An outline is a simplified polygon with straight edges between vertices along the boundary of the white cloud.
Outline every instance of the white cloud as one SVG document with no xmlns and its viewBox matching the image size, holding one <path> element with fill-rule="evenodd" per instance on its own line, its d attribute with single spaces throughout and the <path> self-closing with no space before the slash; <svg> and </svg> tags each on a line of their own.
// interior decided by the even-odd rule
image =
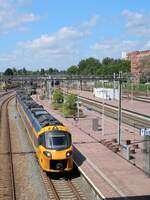
<svg viewBox="0 0 150 200">
<path fill-rule="evenodd" d="M 50 35 L 43 35 L 40 37 L 33 40 L 19 43 L 19 45 L 21 48 L 30 50 L 34 51 L 39 50 L 39 51 L 48 50 L 52 52 L 58 52 L 58 50 L 62 49 L 63 52 L 67 52 L 72 50 L 75 45 L 79 42 L 79 40 L 86 36 L 87 34 L 86 32 L 82 32 L 73 27 L 63 27 L 55 33 Z"/>
<path fill-rule="evenodd" d="M 17 11 L 17 4 L 13 4 L 15 3 L 13 1 L 5 0 L 0 0 L 0 34 L 8 33 L 9 32 L 13 30 L 17 30 L 21 31 L 22 30 L 26 30 L 26 25 L 29 23 L 34 22 L 40 19 L 40 16 L 38 16 L 32 13 L 22 13 Z"/>
<path fill-rule="evenodd" d="M 135 12 L 128 10 L 124 10 L 121 15 L 125 17 L 125 24 L 126 33 L 128 34 L 124 34 L 124 36 L 119 35 L 121 36 L 118 39 L 114 38 L 100 41 L 96 43 L 91 47 L 92 51 L 94 50 L 95 54 L 99 57 L 101 58 L 109 56 L 110 57 L 116 57 L 114 58 L 121 57 L 121 52 L 129 52 L 139 50 L 145 50 L 149 48 L 150 48 L 150 39 L 149 41 L 150 35 L 150 13 L 142 11 Z M 134 39 L 130 39 L 134 37 Z M 122 37 L 123 39 L 120 38 Z"/>
<path fill-rule="evenodd" d="M 82 31 L 75 27 L 69 26 L 71 27 L 63 27 L 56 32 L 52 34 L 48 34 L 42 35 L 38 38 L 24 42 L 20 42 L 18 43 L 16 48 L 13 52 L 9 53 L 9 56 L 5 55 L 0 56 L 1 57 L 0 62 L 1 64 L 4 63 L 6 64 L 11 63 L 11 65 L 18 66 L 24 64 L 24 66 L 29 66 L 27 67 L 36 66 L 55 66 L 53 67 L 60 66 L 64 66 L 69 65 L 75 63 L 75 57 L 78 57 L 79 55 L 80 48 L 81 44 L 81 40 L 88 36 L 87 32 L 86 31 Z"/>
<path fill-rule="evenodd" d="M 121 57 L 121 53 L 124 51 L 125 52 L 135 51 L 133 50 L 139 49 L 139 47 L 141 43 L 142 42 L 130 40 L 124 40 L 116 39 L 118 40 L 112 39 L 108 40 L 106 40 L 99 42 L 96 43 L 90 48 L 95 51 L 98 56 L 99 57 L 101 58 L 109 56 L 110 57 Z"/>
<path fill-rule="evenodd" d="M 90 19 L 87 21 L 83 22 L 80 26 L 84 28 L 90 28 L 96 26 L 98 22 L 99 18 L 99 17 L 100 16 L 96 15 L 94 16 Z"/>
<path fill-rule="evenodd" d="M 44 66 L 59 67 L 57 68 L 63 67 L 63 68 L 76 63 L 82 58 L 81 52 L 82 46 L 82 41 L 90 35 L 90 29 L 97 25 L 98 16 L 93 16 L 90 20 L 85 22 L 83 27 L 83 24 L 78 26 L 67 26 L 61 27 L 58 31 L 51 34 L 42 34 L 41 36 L 34 39 L 33 40 L 21 41 L 17 43 L 15 49 L 9 52 L 4 53 L 0 55 L 0 66 L 6 66 L 4 67 L 13 66 L 24 66 L 29 69 L 34 66 L 40 67 Z M 16 7 L 10 7 L 10 1 L 8 4 L 8 0 L 4 0 L 0 0 L 0 2 L 5 1 L 6 3 L 3 10 L 3 16 L 0 11 L 0 34 L 6 32 L 13 30 L 23 30 L 27 28 L 26 23 L 33 22 L 39 19 L 40 17 L 35 15 L 32 13 L 18 14 Z M 17 2 L 24 3 L 24 0 L 17 0 Z M 3 23 L 5 18 L 5 21 L 8 23 Z M 9 0 L 12 2 L 15 0 Z M 11 12 L 5 12 L 9 10 Z M 8 15 L 5 14 L 8 13 Z M 1 20 L 2 17 L 2 22 Z"/>
<path fill-rule="evenodd" d="M 128 32 L 128 33 L 140 36 L 145 36 L 149 37 L 150 35 L 150 13 L 142 12 L 143 11 L 135 12 L 128 10 L 124 10 L 122 13 L 122 15 L 126 18 L 127 22 L 126 20 L 126 26 L 125 26 Z"/>
<path fill-rule="evenodd" d="M 146 45 L 145 43 L 145 48 L 148 49 L 150 49 L 150 41 L 147 41 Z"/>
</svg>

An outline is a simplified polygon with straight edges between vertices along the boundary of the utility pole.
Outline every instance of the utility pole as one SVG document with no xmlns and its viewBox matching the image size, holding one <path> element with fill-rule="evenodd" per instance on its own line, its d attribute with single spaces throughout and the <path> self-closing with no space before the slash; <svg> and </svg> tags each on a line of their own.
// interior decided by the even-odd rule
<svg viewBox="0 0 150 200">
<path fill-rule="evenodd" d="M 146 80 L 147 78 L 146 90 L 146 96 L 149 96 L 149 90 L 148 79 L 148 75 L 147 77 Z"/>
<path fill-rule="evenodd" d="M 104 113 L 104 78 L 102 81 L 102 86 L 103 88 L 102 93 L 103 91 L 102 98 L 103 98 L 102 101 L 102 136 L 104 136 L 104 125 L 105 127 L 104 123 L 105 121 L 104 116 L 105 118 Z"/>
<path fill-rule="evenodd" d="M 133 92 L 133 88 L 134 90 L 133 85 L 133 80 L 134 80 L 132 76 L 131 82 L 132 80 L 131 85 L 131 102 L 133 105 L 133 95 L 134 97 Z"/>
<path fill-rule="evenodd" d="M 116 77 L 114 72 L 113 77 L 113 100 L 115 100 L 115 95 L 116 97 L 115 93 L 116 87 L 115 77 Z"/>
<path fill-rule="evenodd" d="M 77 96 L 77 118 L 79 122 L 79 96 Z"/>
<path fill-rule="evenodd" d="M 78 79 L 78 83 L 77 94 L 77 118 L 79 122 L 79 85 L 80 81 Z"/>
<path fill-rule="evenodd" d="M 119 85 L 119 98 L 118 113 L 118 135 L 117 139 L 119 146 L 121 142 L 121 130 L 122 116 L 122 72 L 119 72 L 119 78 L 118 76 L 119 81 L 118 79 Z"/>
<path fill-rule="evenodd" d="M 51 76 L 49 76 L 48 83 L 48 99 L 52 100 L 51 99 L 52 92 L 51 81 Z"/>
</svg>

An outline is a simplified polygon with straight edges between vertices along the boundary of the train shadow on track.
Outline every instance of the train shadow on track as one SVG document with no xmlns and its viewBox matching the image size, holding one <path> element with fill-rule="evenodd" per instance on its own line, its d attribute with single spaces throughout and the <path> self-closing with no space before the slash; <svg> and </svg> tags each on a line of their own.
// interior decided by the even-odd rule
<svg viewBox="0 0 150 200">
<path fill-rule="evenodd" d="M 77 167 L 74 163 L 74 167 L 72 171 L 70 172 L 66 172 L 52 173 L 47 173 L 47 176 L 52 179 L 55 180 L 65 179 L 64 180 L 74 179 L 78 177 L 80 177 L 80 172 L 79 172 Z"/>
</svg>

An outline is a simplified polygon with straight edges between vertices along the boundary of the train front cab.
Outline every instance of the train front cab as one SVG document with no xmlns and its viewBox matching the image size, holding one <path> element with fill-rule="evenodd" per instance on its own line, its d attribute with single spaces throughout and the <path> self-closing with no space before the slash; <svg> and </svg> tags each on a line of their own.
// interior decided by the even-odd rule
<svg viewBox="0 0 150 200">
<path fill-rule="evenodd" d="M 52 128 L 48 127 L 49 128 L 45 127 L 44 133 L 43 130 L 39 133 L 38 139 L 38 143 L 39 145 L 37 149 L 37 154 L 39 161 L 40 164 L 43 170 L 49 172 L 68 172 L 72 170 L 73 168 L 72 149 L 71 134 L 64 128 L 66 127 L 61 127 L 61 131 L 60 128 L 60 127 L 53 130 L 49 130 Z"/>
</svg>

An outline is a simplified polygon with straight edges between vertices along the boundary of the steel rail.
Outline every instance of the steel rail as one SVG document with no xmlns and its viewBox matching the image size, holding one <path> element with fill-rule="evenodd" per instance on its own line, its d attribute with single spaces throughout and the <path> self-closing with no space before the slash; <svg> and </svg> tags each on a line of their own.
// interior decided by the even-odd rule
<svg viewBox="0 0 150 200">
<path fill-rule="evenodd" d="M 78 200 L 82 200 L 83 199 L 80 195 L 78 191 L 74 185 L 73 184 L 71 180 L 72 179 L 68 179 L 68 184 L 69 186 L 72 190 L 75 195 L 76 195 L 77 199 Z"/>
<path fill-rule="evenodd" d="M 14 168 L 13 161 L 12 146 L 11 137 L 10 128 L 9 119 L 8 106 L 9 102 L 15 97 L 13 96 L 14 97 L 10 97 L 7 102 L 6 105 L 6 110 L 7 108 L 6 114 L 7 120 L 8 118 L 7 123 L 8 131 L 9 145 L 10 156 L 11 170 L 11 178 L 12 188 L 13 200 L 16 200 L 16 192 L 15 181 Z"/>
<path fill-rule="evenodd" d="M 48 173 L 45 172 L 39 167 L 40 174 L 46 189 L 48 195 L 51 200 L 60 200 L 64 199 L 64 200 L 66 199 L 61 197 L 66 195 L 72 199 L 72 195 L 73 195 L 73 199 L 78 200 L 83 200 L 78 191 L 78 189 L 75 189 L 73 185 L 70 183 L 68 183 L 72 180 L 68 181 L 68 177 L 63 179 L 63 184 L 61 179 L 58 183 L 59 187 L 58 189 L 57 184 L 49 175 L 48 177 Z M 29 128 L 27 122 L 23 121 L 23 116 L 20 118 L 22 118 L 24 126 L 29 136 L 29 132 Z M 29 137 L 29 138 L 31 142 L 31 138 Z M 80 192 L 82 193 L 81 190 Z M 63 189 L 65 188 L 65 190 Z M 64 186 L 65 184 L 65 187 Z M 83 195 L 84 197 L 84 194 Z M 85 200 L 85 197 L 84 199 Z"/>
<path fill-rule="evenodd" d="M 69 197 L 69 195 L 71 200 L 73 195 L 73 199 L 80 200 L 85 200 L 85 198 L 81 197 L 80 193 L 81 191 L 82 190 L 78 191 L 78 190 L 73 184 L 70 178 L 69 179 L 64 177 L 64 178 L 60 180 L 56 180 L 59 182 L 55 182 L 55 180 L 54 180 L 44 172 L 40 169 L 41 176 L 47 190 L 48 196 L 49 196 L 51 200 L 65 200 L 65 196 Z"/>
<path fill-rule="evenodd" d="M 2 109 L 5 105 L 6 107 L 5 106 L 6 113 L 5 111 L 6 119 L 7 119 L 6 122 L 8 140 L 8 144 L 9 148 L 8 153 L 10 157 L 10 171 L 11 187 L 11 191 L 12 195 L 11 193 L 12 200 L 16 200 L 16 193 L 15 180 L 14 171 L 13 158 L 12 151 L 11 136 L 10 131 L 9 120 L 8 105 L 11 100 L 15 97 L 15 95 L 11 95 L 13 96 L 10 96 L 1 103 L 0 110 L 0 129 L 1 127 L 1 123 L 2 113 Z"/>
<path fill-rule="evenodd" d="M 0 98 L 9 94 L 13 92 L 14 91 L 10 91 L 0 94 Z"/>
<path fill-rule="evenodd" d="M 44 173 L 39 166 L 39 172 L 40 170 L 41 177 L 46 188 L 47 193 L 51 200 L 60 200 L 59 196 L 53 184 L 50 180 L 45 171 Z"/>
<path fill-rule="evenodd" d="M 150 103 L 150 99 L 145 97 L 137 97 L 139 96 L 135 97 L 137 96 L 133 97 L 133 100 L 138 101 L 145 103 Z M 123 96 L 124 99 L 129 99 L 131 100 L 131 97 L 129 98 L 127 96 Z"/>
<path fill-rule="evenodd" d="M 146 103 L 150 103 L 150 99 L 142 97 L 136 97 L 134 98 L 137 102 L 138 101 Z"/>
<path fill-rule="evenodd" d="M 142 127 L 150 127 L 150 117 L 146 115 L 142 114 L 132 111 L 130 111 L 126 109 L 122 109 L 122 122 L 131 126 L 138 129 Z M 92 100 L 88 98 L 81 96 L 79 96 L 79 100 L 83 103 L 83 106 L 85 106 L 89 107 L 95 111 L 101 113 L 102 111 L 102 103 L 98 101 L 94 100 Z M 109 117 L 116 119 L 118 119 L 118 108 L 115 106 L 110 105 L 105 103 L 104 106 L 105 112 L 104 114 Z"/>
</svg>

